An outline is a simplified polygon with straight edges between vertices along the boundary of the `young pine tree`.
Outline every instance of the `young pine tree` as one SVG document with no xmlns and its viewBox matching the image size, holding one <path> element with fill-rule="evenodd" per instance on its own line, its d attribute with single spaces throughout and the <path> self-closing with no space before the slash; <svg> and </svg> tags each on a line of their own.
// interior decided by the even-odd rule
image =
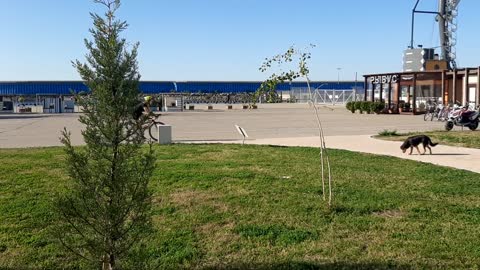
<svg viewBox="0 0 480 270">
<path fill-rule="evenodd" d="M 78 120 L 86 126 L 82 133 L 86 146 L 81 148 L 74 148 L 71 143 L 69 131 L 64 130 L 62 141 L 66 149 L 68 174 L 71 180 L 68 192 L 60 196 L 56 205 L 61 218 L 60 239 L 64 246 L 103 269 L 116 269 L 121 267 L 122 263 L 150 229 L 150 209 L 151 203 L 148 185 L 155 163 L 151 145 L 149 149 L 141 148 L 145 141 L 142 120 L 134 120 L 132 115 L 139 98 L 139 73 L 136 59 L 138 43 L 129 52 L 126 40 L 120 37 L 120 33 L 127 28 L 126 22 L 118 21 L 114 15 L 120 5 L 120 0 L 94 0 L 108 9 L 103 17 L 92 13 L 94 28 L 90 30 L 94 41 L 84 40 L 88 51 L 86 64 L 79 61 L 73 63 L 85 84 L 90 88 L 89 95 L 77 96 L 79 105 L 84 107 L 84 112 Z"/>
</svg>

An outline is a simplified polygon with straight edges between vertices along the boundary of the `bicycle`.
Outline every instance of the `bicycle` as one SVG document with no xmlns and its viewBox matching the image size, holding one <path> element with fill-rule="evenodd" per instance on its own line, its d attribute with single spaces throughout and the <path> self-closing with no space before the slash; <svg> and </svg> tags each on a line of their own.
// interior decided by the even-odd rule
<svg viewBox="0 0 480 270">
<path fill-rule="evenodd" d="M 437 121 L 441 121 L 442 122 L 447 120 L 450 109 L 449 107 L 442 105 L 444 104 L 439 104 L 436 109 L 434 114 L 434 118 L 437 118 Z"/>
<path fill-rule="evenodd" d="M 157 120 L 161 115 L 162 114 L 153 114 L 152 112 L 152 114 L 147 122 L 145 129 L 146 131 L 148 128 L 148 132 L 150 137 L 153 141 L 158 141 L 159 129 L 159 125 L 164 125 L 166 124 L 162 122 Z"/>
<path fill-rule="evenodd" d="M 427 111 L 424 115 L 424 121 L 432 121 L 434 117 L 434 113 L 430 111 Z"/>
<path fill-rule="evenodd" d="M 433 104 L 429 105 L 424 115 L 424 121 L 429 121 L 427 120 L 433 121 L 434 116 L 435 116 L 437 111 L 438 105 L 434 102 Z"/>
</svg>

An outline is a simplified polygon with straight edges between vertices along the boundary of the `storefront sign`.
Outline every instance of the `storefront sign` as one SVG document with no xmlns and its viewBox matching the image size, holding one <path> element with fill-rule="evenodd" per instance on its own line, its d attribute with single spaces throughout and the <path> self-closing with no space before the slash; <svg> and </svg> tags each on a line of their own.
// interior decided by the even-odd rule
<svg viewBox="0 0 480 270">
<path fill-rule="evenodd" d="M 396 83 L 398 80 L 398 75 L 379 75 L 377 76 L 372 76 L 371 79 L 371 83 L 376 84 L 383 83 L 381 84 L 392 83 Z"/>
</svg>

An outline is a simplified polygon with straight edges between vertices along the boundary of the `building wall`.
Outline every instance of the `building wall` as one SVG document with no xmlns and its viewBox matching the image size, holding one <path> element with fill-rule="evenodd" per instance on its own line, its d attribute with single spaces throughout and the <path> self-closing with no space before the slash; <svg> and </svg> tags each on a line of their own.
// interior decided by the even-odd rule
<svg viewBox="0 0 480 270">
<path fill-rule="evenodd" d="M 141 92 L 145 94 L 163 94 L 175 92 L 176 93 L 235 93 L 254 92 L 260 87 L 261 82 L 257 81 L 253 82 L 213 82 L 201 81 L 179 82 L 153 81 L 141 81 L 139 87 Z M 72 95 L 72 93 L 78 93 L 82 91 L 89 92 L 88 88 L 82 81 L 44 81 L 42 82 L 0 82 L 0 96 L 41 95 Z M 362 83 L 357 83 L 353 81 L 333 82 L 316 81 L 312 81 L 310 86 L 314 89 L 320 87 L 324 89 L 349 90 L 355 88 L 364 90 Z M 289 90 L 293 87 L 299 88 L 308 86 L 305 82 L 293 82 L 291 83 L 282 83 L 277 86 L 277 90 Z"/>
<path fill-rule="evenodd" d="M 90 91 L 82 81 L 38 81 L 36 82 L 0 82 L 0 99 L 4 99 L 13 101 L 13 111 L 18 112 L 26 109 L 37 112 L 54 113 L 73 112 L 78 111 L 71 99 L 74 93 L 86 92 Z M 140 91 L 144 94 L 154 95 L 159 94 L 169 94 L 174 93 L 179 94 L 202 93 L 254 93 L 260 86 L 262 82 L 212 82 L 202 81 L 180 82 L 154 81 L 142 81 L 139 85 Z M 356 89 L 358 93 L 363 93 L 363 84 L 352 81 L 334 82 L 316 81 L 312 81 L 310 85 L 312 89 L 329 90 L 349 90 Z M 289 91 L 296 88 L 307 88 L 307 82 L 293 82 L 291 83 L 282 83 L 277 86 L 277 90 L 282 91 Z M 177 101 L 173 98 L 167 105 Z M 20 97 L 25 100 L 20 101 Z"/>
</svg>

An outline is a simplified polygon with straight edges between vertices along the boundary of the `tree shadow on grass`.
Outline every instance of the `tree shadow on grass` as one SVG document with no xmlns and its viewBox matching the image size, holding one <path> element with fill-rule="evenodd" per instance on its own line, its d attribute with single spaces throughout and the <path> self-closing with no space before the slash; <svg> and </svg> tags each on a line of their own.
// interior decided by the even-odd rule
<svg viewBox="0 0 480 270">
<path fill-rule="evenodd" d="M 180 143 L 197 142 L 217 142 L 218 144 L 222 144 L 222 142 L 240 142 L 243 140 L 239 139 L 182 139 L 178 140 L 174 140 L 174 143 Z"/>
<path fill-rule="evenodd" d="M 345 262 L 323 263 L 299 262 L 285 262 L 281 263 L 264 264 L 244 263 L 237 263 L 229 265 L 220 266 L 216 266 L 201 268 L 203 270 L 211 269 L 212 270 L 232 270 L 230 269 L 239 270 L 243 269 L 260 270 L 294 269 L 309 270 L 313 270 L 317 269 L 321 270 L 325 269 L 361 269 L 359 270 L 368 269 L 398 269 L 403 270 L 421 268 L 430 268 L 426 265 L 418 266 L 413 266 L 401 264 L 397 264 L 393 262 L 378 263 L 374 262 L 370 263 L 353 263 Z"/>
<path fill-rule="evenodd" d="M 278 145 L 269 145 L 271 144 L 267 145 L 268 147 L 275 148 L 288 148 L 288 146 Z"/>
</svg>

